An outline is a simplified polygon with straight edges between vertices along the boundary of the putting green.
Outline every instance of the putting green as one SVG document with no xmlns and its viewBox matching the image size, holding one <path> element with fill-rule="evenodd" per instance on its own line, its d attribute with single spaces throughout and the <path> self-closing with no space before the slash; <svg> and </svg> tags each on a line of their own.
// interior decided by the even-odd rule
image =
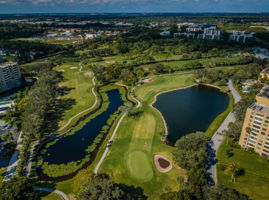
<svg viewBox="0 0 269 200">
<path fill-rule="evenodd" d="M 153 177 L 153 171 L 152 166 L 150 163 L 150 159 L 145 152 L 137 150 L 130 152 L 128 152 L 125 156 L 126 166 L 130 176 L 133 179 L 140 182 L 145 182 L 150 181 Z"/>
</svg>

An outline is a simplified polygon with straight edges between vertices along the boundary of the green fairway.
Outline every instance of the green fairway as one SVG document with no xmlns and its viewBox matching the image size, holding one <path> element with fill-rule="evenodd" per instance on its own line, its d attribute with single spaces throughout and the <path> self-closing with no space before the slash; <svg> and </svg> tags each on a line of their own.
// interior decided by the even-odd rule
<svg viewBox="0 0 269 200">
<path fill-rule="evenodd" d="M 101 167 L 99 173 L 106 173 L 115 181 L 121 183 L 138 186 L 143 188 L 146 195 L 148 195 L 150 199 L 158 199 L 161 193 L 171 191 L 176 191 L 180 186 L 177 180 L 179 176 L 185 177 L 185 171 L 177 166 L 173 162 L 173 169 L 167 173 L 162 173 L 156 170 L 153 160 L 154 155 L 159 154 L 166 156 L 169 160 L 173 160 L 172 152 L 174 148 L 163 143 L 164 124 L 161 117 L 155 108 L 151 106 L 155 95 L 160 92 L 172 89 L 180 88 L 193 85 L 193 74 L 189 73 L 190 74 L 176 74 L 159 76 L 155 77 L 153 81 L 142 85 L 135 92 L 135 93 L 141 101 L 143 105 L 143 113 L 140 115 L 135 117 L 127 116 L 122 123 L 109 153 Z"/>
<path fill-rule="evenodd" d="M 64 113 L 62 120 L 58 123 L 61 128 L 68 120 L 70 118 L 80 112 L 92 106 L 95 100 L 94 96 L 91 91 L 93 86 L 92 79 L 92 77 L 88 77 L 84 75 L 84 72 L 80 72 L 79 69 L 79 64 L 77 63 L 67 63 L 69 64 L 64 64 L 55 68 L 55 70 L 62 72 L 63 78 L 64 76 L 64 80 L 60 85 L 60 86 L 65 87 L 69 90 L 66 95 L 63 96 L 62 99 L 67 101 L 74 101 L 74 103 L 71 108 L 65 110 Z"/>
<path fill-rule="evenodd" d="M 235 189 L 250 196 L 253 200 L 260 200 L 269 199 L 269 161 L 265 158 L 262 157 L 255 153 L 247 152 L 241 149 L 237 149 L 229 147 L 225 141 L 221 146 L 221 148 L 219 149 L 217 157 L 219 161 L 218 166 L 218 183 Z M 243 169 L 244 174 L 238 177 L 235 183 L 230 182 L 231 177 L 230 173 L 225 170 L 222 170 L 222 166 L 228 166 L 232 164 L 235 164 L 239 169 Z M 232 149 L 234 154 L 232 157 L 227 157 L 225 152 L 229 149 Z"/>
</svg>

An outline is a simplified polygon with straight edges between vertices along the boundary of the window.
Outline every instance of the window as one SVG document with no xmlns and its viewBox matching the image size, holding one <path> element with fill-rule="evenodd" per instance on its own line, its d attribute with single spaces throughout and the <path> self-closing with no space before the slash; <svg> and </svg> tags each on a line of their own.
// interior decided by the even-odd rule
<svg viewBox="0 0 269 200">
<path fill-rule="evenodd" d="M 256 116 L 263 117 L 265 116 L 257 113 Z"/>
<path fill-rule="evenodd" d="M 261 132 L 262 135 L 266 135 L 266 133 L 265 132 Z"/>
<path fill-rule="evenodd" d="M 269 153 L 269 151 L 264 149 L 263 152 L 268 153 Z"/>
<path fill-rule="evenodd" d="M 262 128 L 263 131 L 266 131 L 266 128 Z"/>
<path fill-rule="evenodd" d="M 261 125 L 261 123 L 256 121 L 254 121 L 254 124 Z"/>
<path fill-rule="evenodd" d="M 258 117 L 255 117 L 255 120 L 262 121 L 262 119 Z"/>
<path fill-rule="evenodd" d="M 252 132 L 254 132 L 258 133 L 259 131 L 255 129 L 252 129 Z"/>
<path fill-rule="evenodd" d="M 260 129 L 260 126 L 254 125 L 252 126 L 255 128 Z M 266 129 L 265 128 L 265 130 L 266 130 Z"/>
</svg>

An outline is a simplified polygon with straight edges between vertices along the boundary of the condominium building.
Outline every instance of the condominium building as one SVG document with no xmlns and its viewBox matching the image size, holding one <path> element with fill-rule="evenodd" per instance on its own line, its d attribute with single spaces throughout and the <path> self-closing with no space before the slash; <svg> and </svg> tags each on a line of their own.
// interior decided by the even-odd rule
<svg viewBox="0 0 269 200">
<path fill-rule="evenodd" d="M 221 36 L 222 32 L 216 28 L 214 27 L 212 28 L 205 28 L 203 32 L 203 34 L 198 34 L 198 39 L 203 39 L 216 40 L 220 40 L 221 38 Z"/>
<path fill-rule="evenodd" d="M 8 91 L 8 90 L 12 89 L 21 85 L 21 76 L 18 63 L 12 62 L 5 62 L 7 63 L 0 64 L 0 92 Z"/>
<path fill-rule="evenodd" d="M 261 78 L 265 78 L 269 79 L 269 68 L 266 68 L 260 72 L 260 74 Z"/>
<path fill-rule="evenodd" d="M 253 38 L 253 35 L 254 33 L 245 34 L 244 32 L 240 31 L 228 31 L 226 32 L 230 33 L 229 38 L 229 40 L 234 41 L 241 43 L 247 43 L 245 42 Z"/>
<path fill-rule="evenodd" d="M 246 149 L 252 148 L 259 154 L 265 157 L 269 158 L 269 86 L 265 86 L 261 91 L 256 97 L 256 102 L 249 106 L 246 113 L 244 122 L 241 134 L 239 143 L 242 148 L 248 148 Z"/>
</svg>

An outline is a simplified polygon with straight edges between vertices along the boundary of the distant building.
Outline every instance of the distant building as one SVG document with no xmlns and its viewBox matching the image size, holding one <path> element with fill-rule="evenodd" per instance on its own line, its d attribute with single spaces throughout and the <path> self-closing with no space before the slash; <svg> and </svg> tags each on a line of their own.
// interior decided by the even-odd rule
<svg viewBox="0 0 269 200">
<path fill-rule="evenodd" d="M 187 32 L 198 32 L 203 31 L 203 26 L 200 24 L 193 24 L 195 25 L 191 25 L 188 27 L 186 29 Z"/>
<path fill-rule="evenodd" d="M 249 80 L 244 80 L 246 81 L 242 82 L 242 92 L 245 93 L 249 93 L 250 92 L 250 88 L 255 84 L 258 82 L 256 80 L 248 79 Z"/>
<path fill-rule="evenodd" d="M 191 38 L 196 38 L 196 34 L 194 33 L 174 33 L 174 38 L 184 36 L 182 37 Z"/>
<path fill-rule="evenodd" d="M 228 31 L 229 34 L 230 32 L 229 39 L 231 41 L 235 41 L 241 43 L 245 43 L 249 40 L 253 38 L 253 35 L 254 33 L 245 34 L 244 32 L 240 31 Z"/>
<path fill-rule="evenodd" d="M 10 90 L 21 85 L 21 76 L 18 63 L 12 62 L 8 62 L 0 64 L 0 92 L 2 92 Z"/>
<path fill-rule="evenodd" d="M 85 39 L 91 39 L 95 38 L 99 38 L 102 36 L 99 34 L 85 34 Z"/>
<path fill-rule="evenodd" d="M 198 39 L 203 39 L 216 40 L 220 40 L 221 38 L 221 36 L 222 32 L 216 28 L 215 27 L 211 27 L 209 28 L 205 28 L 203 32 L 203 34 L 198 34 Z"/>
<path fill-rule="evenodd" d="M 261 78 L 265 78 L 269 79 L 269 66 L 267 69 L 266 67 L 263 71 L 262 69 L 262 73 L 261 71 L 260 74 Z"/>
<path fill-rule="evenodd" d="M 10 110 L 14 105 L 15 107 L 14 101 L 10 101 L 6 102 L 0 102 L 0 116 L 3 116 L 7 114 L 8 110 Z"/>
<path fill-rule="evenodd" d="M 180 30 L 182 27 L 188 27 L 194 25 L 194 23 L 190 23 L 184 22 L 186 23 L 178 23 L 177 26 Z"/>
<path fill-rule="evenodd" d="M 159 34 L 162 36 L 168 37 L 171 36 L 171 32 L 169 31 L 164 31 Z"/>
<path fill-rule="evenodd" d="M 260 155 L 265 156 L 263 157 L 269 158 L 269 86 L 265 86 L 261 91 L 256 97 L 256 102 L 249 106 L 246 113 L 244 122 L 240 138 L 239 143 L 242 148 L 247 148 L 247 149 L 251 148 Z"/>
</svg>

